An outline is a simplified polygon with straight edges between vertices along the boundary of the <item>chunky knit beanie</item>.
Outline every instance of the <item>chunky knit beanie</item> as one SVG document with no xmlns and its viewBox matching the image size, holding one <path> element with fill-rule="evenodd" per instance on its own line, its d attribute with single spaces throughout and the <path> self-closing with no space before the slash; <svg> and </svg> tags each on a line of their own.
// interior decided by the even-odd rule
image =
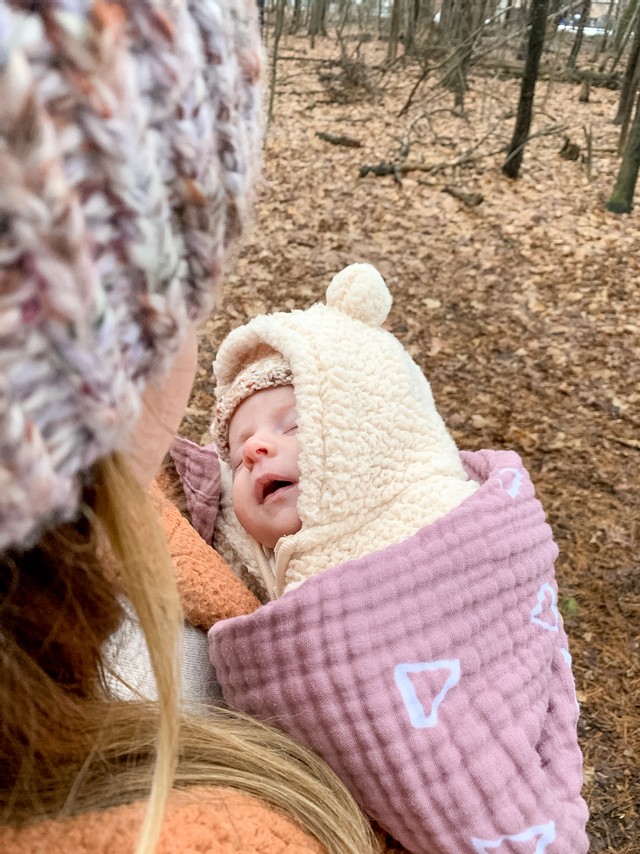
<svg viewBox="0 0 640 854">
<path fill-rule="evenodd" d="M 243 229 L 259 154 L 261 50 L 254 4 L 245 0 L 79 2 L 75 0 L 0 3 L 0 548 L 33 544 L 44 527 L 75 516 L 81 488 L 94 461 L 123 446 L 139 413 L 142 388 L 152 374 L 167 369 L 189 324 L 209 312 L 229 251 Z"/>
</svg>

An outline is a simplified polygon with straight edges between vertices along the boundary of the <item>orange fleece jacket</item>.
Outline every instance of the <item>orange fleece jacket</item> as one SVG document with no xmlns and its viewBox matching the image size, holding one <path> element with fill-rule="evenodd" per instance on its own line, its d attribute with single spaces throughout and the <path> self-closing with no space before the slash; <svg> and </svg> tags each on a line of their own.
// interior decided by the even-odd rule
<svg viewBox="0 0 640 854">
<path fill-rule="evenodd" d="M 250 613 L 257 609 L 260 603 L 211 546 L 205 542 L 174 505 L 164 494 L 157 484 L 153 483 L 148 491 L 160 515 L 176 570 L 179 592 L 186 620 L 206 632 L 218 620 Z"/>
<path fill-rule="evenodd" d="M 156 850 L 157 854 L 264 854 L 322 854 L 322 847 L 291 821 L 252 797 L 235 790 L 197 788 L 172 793 Z M 51 854 L 59 852 L 66 854 L 128 854 L 134 852 L 143 819 L 145 803 L 139 802 L 69 818 L 45 821 L 19 830 L 0 828 L 0 850 L 5 854 Z"/>
</svg>

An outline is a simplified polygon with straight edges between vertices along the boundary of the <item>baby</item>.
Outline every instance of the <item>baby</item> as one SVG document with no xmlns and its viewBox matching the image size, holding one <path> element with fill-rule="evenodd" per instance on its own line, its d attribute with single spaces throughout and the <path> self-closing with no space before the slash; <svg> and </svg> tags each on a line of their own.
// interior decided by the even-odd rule
<svg viewBox="0 0 640 854">
<path fill-rule="evenodd" d="M 215 359 L 218 397 L 214 439 L 226 466 L 215 542 L 230 562 L 254 572 L 272 601 L 252 614 L 217 623 L 210 631 L 210 655 L 227 704 L 279 726 L 323 756 L 345 782 L 364 809 L 410 851 L 428 854 L 585 854 L 588 846 L 576 725 L 578 714 L 566 637 L 558 609 L 554 565 L 557 549 L 527 473 L 515 452 L 502 451 L 459 452 L 437 412 L 426 377 L 393 335 L 382 328 L 392 300 L 381 276 L 369 265 L 352 265 L 333 278 L 325 302 L 306 310 L 257 317 L 228 336 Z"/>
<path fill-rule="evenodd" d="M 392 304 L 390 294 L 378 272 L 368 265 L 352 265 L 336 277 L 328 291 L 328 303 L 303 311 L 262 316 L 230 334 L 220 348 L 215 365 L 218 398 L 213 433 L 218 452 L 231 468 L 226 475 L 215 543 L 236 570 L 243 566 L 258 579 L 268 598 L 276 598 L 324 569 L 400 542 L 453 509 L 477 490 L 478 484 L 467 476 L 455 445 L 435 407 L 428 381 L 400 343 L 380 326 Z M 353 297 L 361 292 L 362 303 Z"/>
</svg>

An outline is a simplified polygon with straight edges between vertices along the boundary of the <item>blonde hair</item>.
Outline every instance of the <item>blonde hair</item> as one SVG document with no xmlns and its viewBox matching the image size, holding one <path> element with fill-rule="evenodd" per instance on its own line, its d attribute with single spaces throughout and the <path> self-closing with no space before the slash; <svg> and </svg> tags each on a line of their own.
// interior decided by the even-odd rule
<svg viewBox="0 0 640 854">
<path fill-rule="evenodd" d="M 172 566 L 163 533 L 145 494 L 134 479 L 122 454 L 113 454 L 94 467 L 81 518 L 44 534 L 36 546 L 24 552 L 12 551 L 0 556 L 0 635 L 0 718 L 2 722 L 0 795 L 3 821 L 16 827 L 43 818 L 101 809 L 147 797 L 148 803 L 137 852 L 153 852 L 159 833 L 170 789 L 202 785 L 236 789 L 253 795 L 295 821 L 334 854 L 364 854 L 375 849 L 371 828 L 346 789 L 321 759 L 275 730 L 243 716 L 219 710 L 196 716 L 178 712 L 179 652 L 182 618 Z M 148 644 L 158 692 L 158 703 L 126 702 L 110 698 L 105 688 L 103 646 L 123 617 L 117 593 L 124 591 L 136 610 Z M 19 710 L 14 697 L 22 697 Z"/>
</svg>

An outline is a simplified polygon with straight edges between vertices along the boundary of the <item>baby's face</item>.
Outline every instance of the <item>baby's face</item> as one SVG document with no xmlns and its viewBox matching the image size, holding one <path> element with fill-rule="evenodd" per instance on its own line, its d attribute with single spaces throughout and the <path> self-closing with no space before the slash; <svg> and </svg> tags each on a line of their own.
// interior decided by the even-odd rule
<svg viewBox="0 0 640 854">
<path fill-rule="evenodd" d="M 233 475 L 233 504 L 236 515 L 244 529 L 256 540 L 268 548 L 274 548 L 280 537 L 300 531 L 301 523 L 297 509 L 299 473 L 298 468 L 299 448 L 296 403 L 292 385 L 261 390 L 244 400 L 235 411 L 229 425 L 230 456 Z"/>
</svg>

